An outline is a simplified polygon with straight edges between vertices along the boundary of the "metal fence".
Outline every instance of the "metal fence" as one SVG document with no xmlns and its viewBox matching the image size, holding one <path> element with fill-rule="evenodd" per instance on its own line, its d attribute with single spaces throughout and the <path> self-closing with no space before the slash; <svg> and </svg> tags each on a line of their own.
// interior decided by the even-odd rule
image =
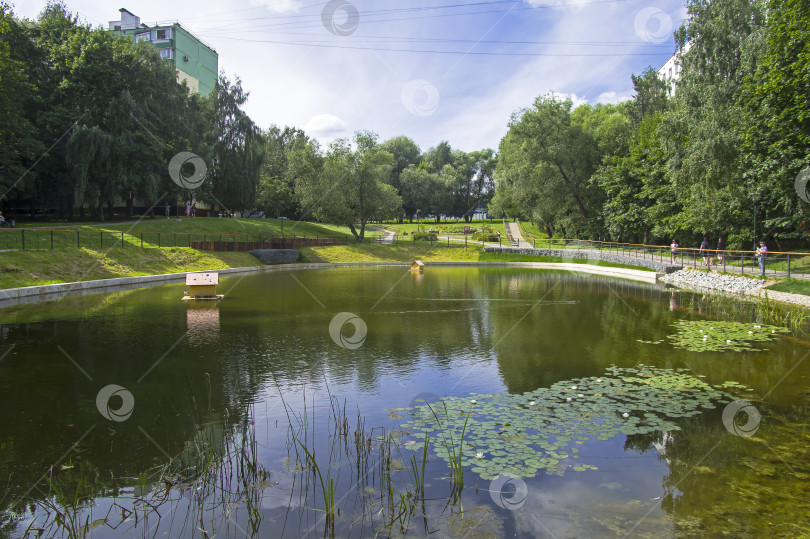
<svg viewBox="0 0 810 539">
<path fill-rule="evenodd" d="M 0 250 L 47 250 L 85 248 L 100 249 L 119 247 L 164 248 L 171 247 L 192 247 L 193 242 L 270 242 L 282 236 L 262 234 L 210 234 L 147 232 L 132 233 L 104 231 L 82 230 L 0 229 Z M 346 243 L 349 239 L 349 235 L 321 236 L 289 235 L 284 239 L 323 239 Z"/>
<path fill-rule="evenodd" d="M 763 274 L 760 265 L 760 258 L 756 251 L 736 250 L 726 250 L 719 252 L 715 249 L 683 248 L 679 246 L 673 256 L 671 246 L 662 246 L 573 239 L 544 239 L 520 242 L 520 247 L 598 251 L 605 251 L 630 258 L 658 261 L 695 269 L 706 269 L 754 276 Z M 810 253 L 794 252 L 768 251 L 765 256 L 764 265 L 764 275 L 779 278 L 789 277 L 793 278 L 810 279 Z"/>
</svg>

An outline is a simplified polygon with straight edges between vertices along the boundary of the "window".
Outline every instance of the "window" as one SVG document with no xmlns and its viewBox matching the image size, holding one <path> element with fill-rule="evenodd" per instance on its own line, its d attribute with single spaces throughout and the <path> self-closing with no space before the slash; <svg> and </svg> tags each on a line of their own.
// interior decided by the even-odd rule
<svg viewBox="0 0 810 539">
<path fill-rule="evenodd" d="M 136 42 L 145 41 L 151 41 L 150 33 L 148 32 L 143 32 L 145 33 L 140 33 L 135 35 L 135 40 Z"/>
<path fill-rule="evenodd" d="M 158 41 L 171 39 L 171 29 L 159 29 L 153 31 L 153 40 Z"/>
<path fill-rule="evenodd" d="M 160 54 L 161 58 L 167 59 L 171 59 L 173 58 L 172 49 L 160 49 Z"/>
</svg>

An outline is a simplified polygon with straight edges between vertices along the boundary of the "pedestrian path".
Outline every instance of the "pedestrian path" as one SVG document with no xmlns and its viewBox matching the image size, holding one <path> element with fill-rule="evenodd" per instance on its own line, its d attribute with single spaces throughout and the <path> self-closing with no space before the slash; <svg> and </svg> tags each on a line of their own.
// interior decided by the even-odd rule
<svg viewBox="0 0 810 539">
<path fill-rule="evenodd" d="M 505 227 L 509 241 L 511 246 L 518 247 L 524 246 L 525 247 L 531 247 L 531 244 L 523 238 L 519 228 L 518 223 L 514 222 L 505 222 Z"/>
<path fill-rule="evenodd" d="M 719 260 L 717 264 L 709 265 L 703 262 L 703 258 L 699 255 L 694 259 L 681 253 L 675 263 L 683 268 L 691 268 L 701 270 L 708 269 L 712 272 L 721 272 L 741 275 L 749 277 L 758 277 L 760 273 L 758 262 L 751 256 L 746 256 L 742 266 L 738 255 L 729 254 L 725 264 Z M 805 273 L 794 270 L 789 274 L 786 270 L 773 269 L 766 266 L 766 279 L 781 279 L 789 277 L 804 279 L 810 278 L 810 274 Z M 619 249 L 617 254 L 631 260 L 643 260 L 658 259 L 660 253 L 655 254 L 636 249 Z M 592 246 L 576 246 L 576 251 L 600 252 Z M 667 250 L 664 260 L 670 258 Z M 768 260 L 775 262 L 775 257 L 771 256 Z M 612 252 L 617 252 L 613 249 L 608 250 Z"/>
<path fill-rule="evenodd" d="M 396 232 L 384 229 L 376 228 L 374 229 L 382 231 L 382 235 L 374 239 L 373 243 L 377 244 L 392 245 L 394 242 L 394 237 L 396 236 Z"/>
</svg>

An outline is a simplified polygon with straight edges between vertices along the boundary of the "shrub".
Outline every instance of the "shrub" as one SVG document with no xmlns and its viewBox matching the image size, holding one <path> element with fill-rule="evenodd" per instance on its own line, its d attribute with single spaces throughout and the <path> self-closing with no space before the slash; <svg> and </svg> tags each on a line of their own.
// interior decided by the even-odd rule
<svg viewBox="0 0 810 539">
<path fill-rule="evenodd" d="M 498 238 L 496 234 L 491 232 L 492 231 L 486 232 L 480 231 L 476 232 L 472 235 L 472 239 L 476 241 L 497 242 Z"/>
<path fill-rule="evenodd" d="M 414 231 L 412 236 L 415 241 L 437 241 L 437 235 L 433 233 Z"/>
</svg>

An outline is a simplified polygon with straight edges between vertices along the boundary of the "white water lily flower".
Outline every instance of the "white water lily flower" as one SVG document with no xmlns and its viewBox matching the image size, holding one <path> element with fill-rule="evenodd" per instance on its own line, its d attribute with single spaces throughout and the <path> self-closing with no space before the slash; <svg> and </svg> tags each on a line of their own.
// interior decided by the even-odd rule
<svg viewBox="0 0 810 539">
<path fill-rule="evenodd" d="M 752 335 L 753 333 L 753 331 L 750 331 L 747 333 Z"/>
<path fill-rule="evenodd" d="M 529 404 L 529 406 L 534 406 L 536 404 L 535 401 L 531 401 Z"/>
<path fill-rule="evenodd" d="M 596 382 L 601 383 L 603 380 L 600 378 L 599 377 L 596 381 Z"/>
<path fill-rule="evenodd" d="M 775 330 L 772 330 L 771 332 L 772 334 L 775 333 Z"/>
<path fill-rule="evenodd" d="M 474 399 L 473 398 L 470 402 L 473 404 L 475 404 L 478 402 Z"/>
<path fill-rule="evenodd" d="M 582 398 L 585 396 L 582 394 L 578 394 L 578 397 Z"/>
<path fill-rule="evenodd" d="M 575 386 L 571 386 L 572 391 L 573 390 L 577 390 L 579 388 L 576 385 Z"/>
<path fill-rule="evenodd" d="M 476 458 L 479 459 L 483 459 L 484 457 L 484 453 L 480 452 L 476 453 Z"/>
<path fill-rule="evenodd" d="M 572 401 L 572 399 L 573 398 L 569 397 L 565 400 L 568 402 Z"/>
<path fill-rule="evenodd" d="M 761 326 L 759 325 L 754 325 L 754 328 L 761 328 Z"/>
<path fill-rule="evenodd" d="M 626 412 L 621 415 L 625 418 L 629 418 L 630 414 Z"/>
<path fill-rule="evenodd" d="M 731 344 L 732 341 L 730 340 L 725 341 L 729 344 Z"/>
<path fill-rule="evenodd" d="M 702 330 L 698 330 L 702 333 L 705 332 L 701 329 Z"/>
</svg>

